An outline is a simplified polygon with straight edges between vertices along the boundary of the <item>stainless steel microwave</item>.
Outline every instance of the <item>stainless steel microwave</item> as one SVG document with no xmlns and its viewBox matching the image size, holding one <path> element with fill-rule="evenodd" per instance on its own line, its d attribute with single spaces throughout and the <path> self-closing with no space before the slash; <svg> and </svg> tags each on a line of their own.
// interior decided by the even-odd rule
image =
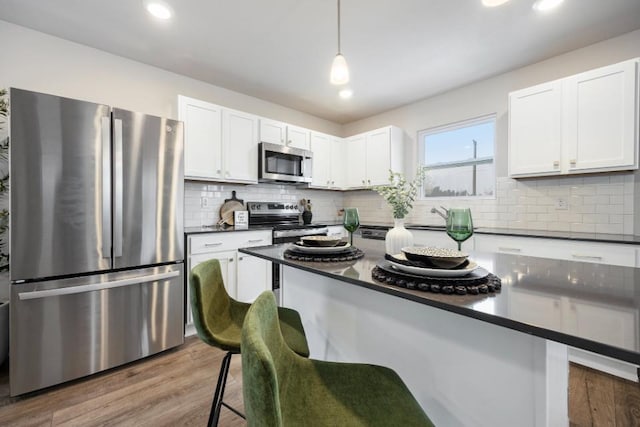
<svg viewBox="0 0 640 427">
<path fill-rule="evenodd" d="M 259 145 L 259 182 L 276 182 L 309 183 L 312 181 L 312 151 L 289 147 L 282 145 L 261 142 Z"/>
</svg>

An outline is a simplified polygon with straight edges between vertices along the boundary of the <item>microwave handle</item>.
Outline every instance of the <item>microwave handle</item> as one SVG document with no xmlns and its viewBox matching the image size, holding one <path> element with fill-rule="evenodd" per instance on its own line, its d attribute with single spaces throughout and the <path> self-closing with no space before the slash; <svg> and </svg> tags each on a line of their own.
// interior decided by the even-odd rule
<svg viewBox="0 0 640 427">
<path fill-rule="evenodd" d="M 306 164 L 308 158 L 304 156 L 302 157 L 301 166 L 301 176 L 304 177 L 306 176 L 305 172 Z"/>
</svg>

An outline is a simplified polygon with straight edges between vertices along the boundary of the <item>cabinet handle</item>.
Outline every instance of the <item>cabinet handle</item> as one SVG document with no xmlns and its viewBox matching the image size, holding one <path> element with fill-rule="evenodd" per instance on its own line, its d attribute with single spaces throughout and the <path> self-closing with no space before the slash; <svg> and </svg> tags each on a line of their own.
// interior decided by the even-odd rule
<svg viewBox="0 0 640 427">
<path fill-rule="evenodd" d="M 214 247 L 219 246 L 223 244 L 223 242 L 216 242 L 212 243 L 205 243 L 204 246 L 207 247 Z"/>
<path fill-rule="evenodd" d="M 239 257 L 238 260 L 241 261 L 243 260 L 243 257 Z"/>
<path fill-rule="evenodd" d="M 577 161 L 576 159 L 571 159 L 570 162 L 571 165 L 576 165 Z"/>
<path fill-rule="evenodd" d="M 231 258 L 229 260 L 230 264 L 232 262 L 234 262 L 234 260 L 235 259 Z"/>
<path fill-rule="evenodd" d="M 365 184 L 365 180 L 362 180 L 362 184 Z"/>
<path fill-rule="evenodd" d="M 248 240 L 248 243 L 254 243 L 261 242 L 265 239 L 252 239 Z"/>
<path fill-rule="evenodd" d="M 498 250 L 504 252 L 515 252 L 519 253 L 523 250 L 521 248 L 505 247 L 498 247 Z"/>
<path fill-rule="evenodd" d="M 554 161 L 553 163 L 553 167 L 556 168 L 558 168 L 560 163 L 558 162 L 560 161 Z"/>
<path fill-rule="evenodd" d="M 369 185 L 370 183 L 371 185 L 371 180 L 367 180 Z"/>
<path fill-rule="evenodd" d="M 576 259 L 587 260 L 591 260 L 600 261 L 604 258 L 600 256 L 583 255 L 579 254 L 572 254 L 572 257 Z"/>
<path fill-rule="evenodd" d="M 292 142 L 291 140 L 287 140 L 289 141 L 286 143 L 290 145 Z"/>
<path fill-rule="evenodd" d="M 221 172 L 221 170 L 219 169 L 215 171 L 217 172 L 215 173 L 220 174 Z"/>
<path fill-rule="evenodd" d="M 331 184 L 330 183 L 330 181 L 327 181 L 327 185 Z"/>
<path fill-rule="evenodd" d="M 335 183 L 335 181 L 331 181 L 331 184 L 334 185 Z"/>
</svg>

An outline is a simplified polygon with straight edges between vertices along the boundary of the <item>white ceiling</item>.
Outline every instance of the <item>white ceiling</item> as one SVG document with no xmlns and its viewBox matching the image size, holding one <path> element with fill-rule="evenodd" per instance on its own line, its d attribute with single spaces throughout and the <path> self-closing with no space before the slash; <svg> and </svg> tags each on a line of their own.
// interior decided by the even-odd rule
<svg viewBox="0 0 640 427">
<path fill-rule="evenodd" d="M 328 82 L 331 62 L 337 51 L 336 0 L 167 0 L 176 12 L 172 22 L 159 22 L 147 15 L 140 0 L 0 0 L 0 19 L 4 20 L 296 109 L 339 123 L 346 123 L 368 116 L 640 28 L 640 0 L 568 0 L 554 13 L 541 14 L 531 10 L 532 0 L 513 0 L 498 8 L 484 8 L 479 0 L 342 0 L 342 51 L 349 64 L 354 95 L 350 100 L 339 99 L 337 88 Z"/>
</svg>

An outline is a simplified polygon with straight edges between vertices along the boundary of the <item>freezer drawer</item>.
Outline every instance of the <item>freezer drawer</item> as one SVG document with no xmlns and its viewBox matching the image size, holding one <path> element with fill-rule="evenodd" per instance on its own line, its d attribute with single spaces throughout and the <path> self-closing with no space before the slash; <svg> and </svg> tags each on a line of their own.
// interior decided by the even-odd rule
<svg viewBox="0 0 640 427">
<path fill-rule="evenodd" d="M 183 344 L 183 319 L 184 313 L 183 264 L 173 264 L 162 266 L 60 280 L 12 285 L 11 294 L 10 379 L 11 395 L 14 396 L 84 376 L 123 364 Z"/>
</svg>

